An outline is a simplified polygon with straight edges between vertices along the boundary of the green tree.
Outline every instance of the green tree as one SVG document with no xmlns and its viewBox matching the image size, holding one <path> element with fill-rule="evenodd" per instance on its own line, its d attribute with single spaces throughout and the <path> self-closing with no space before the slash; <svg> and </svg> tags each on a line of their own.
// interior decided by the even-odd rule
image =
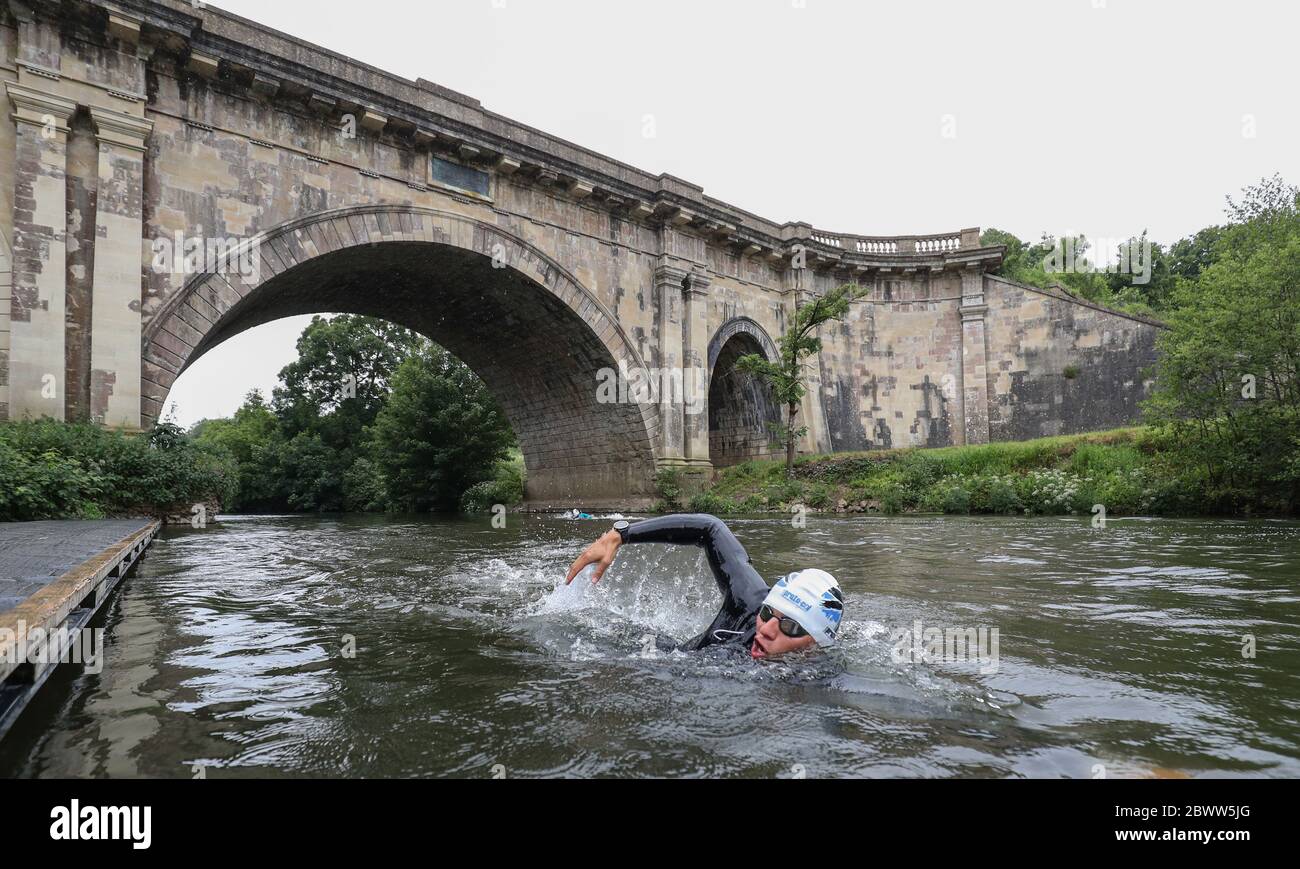
<svg viewBox="0 0 1300 869">
<path fill-rule="evenodd" d="M 280 437 L 273 439 L 267 460 L 274 464 L 272 475 L 279 490 L 278 499 L 290 510 L 333 512 L 365 506 L 376 507 L 372 492 L 363 484 L 369 439 L 368 430 L 388 400 L 394 373 L 409 355 L 429 346 L 428 340 L 409 330 L 378 318 L 341 314 L 332 318 L 315 317 L 297 341 L 298 358 L 280 371 L 281 385 L 274 390 L 272 408 L 279 421 Z"/>
<path fill-rule="evenodd" d="M 797 307 L 792 322 L 779 341 L 779 360 L 770 363 L 762 354 L 749 354 L 736 361 L 736 369 L 761 378 L 772 386 L 774 398 L 787 407 L 786 423 L 780 427 L 779 436 L 786 446 L 786 476 L 793 477 L 797 440 L 807 432 L 806 427 L 795 427 L 800 404 L 807 391 L 805 380 L 805 359 L 821 352 L 822 342 L 816 333 L 823 324 L 842 319 L 848 311 L 851 303 L 865 292 L 859 286 L 850 284 L 839 287 L 817 298 L 813 303 Z"/>
<path fill-rule="evenodd" d="M 1071 293 L 1092 302 L 1148 314 L 1162 305 L 1171 291 L 1174 282 L 1163 249 L 1157 244 L 1151 244 L 1152 271 L 1150 283 L 1139 284 L 1134 274 L 1113 270 L 1097 260 L 1091 241 L 1084 235 L 1058 238 L 1045 233 L 1037 244 L 1030 244 L 1003 230 L 989 229 L 982 234 L 981 240 L 984 245 L 1004 245 L 1008 249 L 996 274 L 1018 283 L 1044 288 L 1059 286 Z M 1127 258 L 1129 247 L 1147 242 L 1145 230 L 1141 236 L 1130 238 L 1117 253 Z M 1145 251 L 1140 251 L 1142 257 L 1134 265 L 1144 263 Z"/>
<path fill-rule="evenodd" d="M 410 354 L 429 345 L 427 340 L 415 332 L 380 319 L 355 315 L 340 315 L 332 318 L 314 317 L 297 342 L 298 358 L 280 371 L 281 385 L 274 390 L 272 405 L 289 438 L 306 431 L 318 434 L 329 446 L 345 448 L 355 443 L 364 428 L 372 423 L 388 399 L 392 375 Z"/>
<path fill-rule="evenodd" d="M 1171 258 L 1164 248 L 1148 238 L 1148 233 L 1145 229 L 1140 236 L 1131 237 L 1121 244 L 1117 252 L 1119 261 L 1126 268 L 1106 272 L 1105 277 L 1111 304 L 1131 312 L 1152 313 L 1167 306 L 1177 280 L 1171 269 Z"/>
<path fill-rule="evenodd" d="M 1037 244 L 1026 243 L 1010 233 L 996 229 L 988 229 L 981 235 L 983 245 L 1004 245 L 1007 249 L 1002 263 L 996 273 L 1014 282 L 1046 288 L 1057 285 L 1063 285 L 1075 290 L 1092 291 L 1094 282 L 1089 275 L 1065 271 L 1060 267 L 1070 260 L 1078 267 L 1086 269 L 1089 261 L 1087 255 L 1089 244 L 1084 235 L 1061 240 L 1045 232 Z M 1049 263 L 1057 263 L 1053 270 L 1049 270 Z"/>
<path fill-rule="evenodd" d="M 1213 226 L 1202 229 L 1192 236 L 1175 242 L 1168 251 L 1168 271 L 1174 279 L 1196 280 L 1201 272 L 1214 263 L 1214 249 L 1226 230 L 1221 226 Z"/>
<path fill-rule="evenodd" d="M 389 504 L 400 511 L 454 511 L 462 494 L 472 486 L 494 478 L 497 462 L 506 457 L 515 437 L 497 402 L 469 368 L 440 348 L 430 345 L 412 354 L 394 374 L 392 395 L 372 426 L 371 460 L 386 483 Z"/>
<path fill-rule="evenodd" d="M 268 406 L 260 390 L 252 390 L 247 395 L 244 402 L 231 419 L 204 420 L 193 427 L 191 434 L 197 444 L 225 449 L 235 460 L 238 467 L 238 481 L 237 492 L 232 502 L 226 505 L 233 512 L 286 509 L 288 505 L 276 468 L 279 449 L 283 441 L 277 417 Z"/>
<path fill-rule="evenodd" d="M 288 440 L 276 445 L 273 470 L 286 506 L 291 510 L 301 512 L 342 512 L 346 503 L 344 481 L 347 472 L 353 461 L 323 442 L 320 436 L 311 432 L 300 432 Z"/>
<path fill-rule="evenodd" d="M 1148 405 L 1149 418 L 1169 434 L 1169 445 L 1202 475 L 1211 501 L 1206 510 L 1233 511 L 1256 504 L 1269 509 L 1295 510 L 1300 501 L 1300 321 L 1300 191 L 1277 176 L 1247 188 L 1240 204 L 1229 199 L 1229 223 L 1218 235 L 1207 263 L 1192 280 L 1180 280 L 1167 320 L 1170 330 L 1161 337 L 1158 390 Z"/>
</svg>

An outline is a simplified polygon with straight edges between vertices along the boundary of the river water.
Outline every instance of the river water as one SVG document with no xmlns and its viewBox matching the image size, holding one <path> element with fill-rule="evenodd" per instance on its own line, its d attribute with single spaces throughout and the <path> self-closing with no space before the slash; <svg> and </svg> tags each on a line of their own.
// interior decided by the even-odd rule
<svg viewBox="0 0 1300 869">
<path fill-rule="evenodd" d="M 235 517 L 205 531 L 171 531 L 162 536 L 110 606 L 102 672 L 59 676 L 0 747 L 0 776 L 134 777 L 623 777 L 967 777 L 1300 776 L 1300 523 L 1276 521 L 1111 520 L 1102 530 L 1079 518 L 810 518 L 805 529 L 775 518 L 730 521 L 764 577 L 814 565 L 837 574 L 848 596 L 842 640 L 832 651 L 760 664 L 722 648 L 690 654 L 658 650 L 654 638 L 685 640 L 708 625 L 720 600 L 701 554 L 692 548 L 627 546 L 603 583 L 561 586 L 567 565 L 609 522 L 513 516 L 501 531 L 484 519 Z"/>
</svg>

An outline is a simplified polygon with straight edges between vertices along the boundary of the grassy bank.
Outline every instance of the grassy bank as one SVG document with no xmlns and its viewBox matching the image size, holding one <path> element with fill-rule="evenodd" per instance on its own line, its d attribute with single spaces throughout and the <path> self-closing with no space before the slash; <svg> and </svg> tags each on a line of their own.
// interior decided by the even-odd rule
<svg viewBox="0 0 1300 869">
<path fill-rule="evenodd" d="M 674 479 L 661 476 L 662 509 L 733 515 L 789 511 L 800 503 L 813 512 L 899 514 L 903 513 L 1091 515 L 1095 504 L 1104 505 L 1108 515 L 1235 515 L 1277 511 L 1251 493 L 1218 487 L 1176 455 L 1165 436 L 1148 429 L 1127 429 L 1101 433 L 1049 438 L 1026 442 L 926 450 L 913 449 L 806 457 L 797 462 L 794 479 L 787 479 L 782 461 L 754 461 L 722 470 L 709 488 L 693 496 L 674 496 Z"/>
</svg>

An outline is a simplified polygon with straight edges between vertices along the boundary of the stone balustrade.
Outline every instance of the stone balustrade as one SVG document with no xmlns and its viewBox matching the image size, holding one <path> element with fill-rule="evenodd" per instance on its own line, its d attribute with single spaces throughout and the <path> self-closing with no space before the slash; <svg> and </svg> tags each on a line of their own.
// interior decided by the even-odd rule
<svg viewBox="0 0 1300 869">
<path fill-rule="evenodd" d="M 939 234 L 883 237 L 833 234 L 815 230 L 811 233 L 811 240 L 822 245 L 850 252 L 885 255 L 914 253 L 919 254 L 945 253 L 979 248 L 980 229 L 972 228 L 959 231 Z"/>
<path fill-rule="evenodd" d="M 805 224 L 793 224 L 788 227 L 787 239 L 792 245 L 803 243 L 828 252 L 819 258 L 822 263 L 845 263 L 849 261 L 835 253 L 846 254 L 861 262 L 884 259 L 924 258 L 933 261 L 936 257 L 957 265 L 972 257 L 978 260 L 988 260 L 985 265 L 995 266 L 1001 255 L 1001 248 L 984 248 L 980 241 L 979 227 L 938 234 L 879 237 L 831 233 L 814 229 Z"/>
</svg>

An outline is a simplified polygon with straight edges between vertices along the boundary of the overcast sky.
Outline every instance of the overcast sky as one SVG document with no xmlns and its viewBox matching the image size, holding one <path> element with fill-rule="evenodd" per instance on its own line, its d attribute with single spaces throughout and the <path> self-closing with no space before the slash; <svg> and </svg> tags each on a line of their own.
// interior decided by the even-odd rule
<svg viewBox="0 0 1300 869">
<path fill-rule="evenodd" d="M 1155 241 L 1169 242 L 1222 219 L 1225 195 L 1274 172 L 1300 183 L 1300 113 L 1297 109 L 1296 14 L 1293 3 L 1259 0 L 890 0 L 372 0 L 225 0 L 214 5 L 409 78 L 423 77 L 479 99 L 486 108 L 657 174 L 664 171 L 703 186 L 708 194 L 778 222 L 799 219 L 833 232 L 886 235 L 997 227 L 1025 238 L 1081 232 L 1095 238 L 1121 238 L 1148 230 Z M 171 395 L 180 424 L 231 414 L 251 387 L 270 391 L 308 317 L 252 329 L 210 352 L 180 379 Z"/>
</svg>

